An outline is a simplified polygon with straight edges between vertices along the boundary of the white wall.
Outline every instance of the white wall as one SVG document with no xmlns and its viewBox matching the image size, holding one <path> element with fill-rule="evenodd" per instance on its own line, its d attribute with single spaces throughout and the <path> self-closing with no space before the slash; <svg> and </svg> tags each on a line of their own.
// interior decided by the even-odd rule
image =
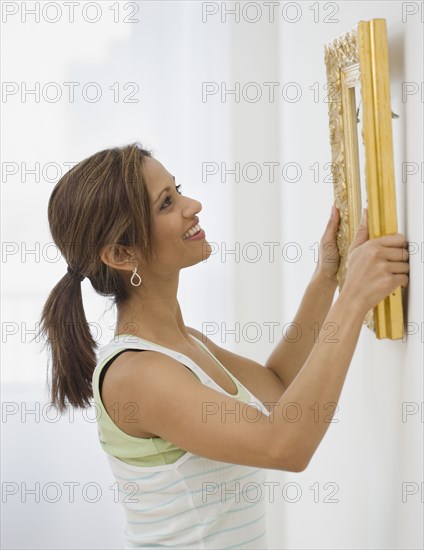
<svg viewBox="0 0 424 550">
<path fill-rule="evenodd" d="M 281 526 L 274 533 L 273 548 L 421 548 L 423 543 L 422 492 L 423 471 L 422 420 L 419 413 L 409 416 L 402 423 L 402 407 L 419 408 L 423 400 L 423 308 L 422 303 L 423 253 L 416 253 L 410 258 L 411 272 L 407 302 L 410 336 L 404 341 L 377 340 L 367 328 L 363 328 L 339 404 L 338 423 L 331 425 L 307 470 L 300 474 L 272 474 L 280 483 L 298 483 L 299 502 L 288 502 L 296 497 L 294 489 L 286 499 L 272 505 L 273 526 Z M 303 16 L 297 24 L 281 24 L 281 46 L 280 77 L 283 82 L 301 82 L 303 94 L 300 102 L 283 104 L 281 119 L 283 162 L 298 161 L 304 176 L 298 183 L 284 185 L 282 197 L 283 241 L 298 241 L 307 255 L 309 246 L 318 240 L 324 228 L 332 200 L 332 183 L 314 182 L 310 166 L 317 161 L 321 169 L 331 158 L 329 142 L 327 104 L 323 102 L 323 86 L 325 79 L 323 44 L 353 26 L 357 21 L 380 17 L 387 18 L 390 60 L 392 109 L 401 117 L 393 121 L 399 229 L 422 250 L 423 233 L 422 218 L 422 172 L 402 182 L 402 162 L 414 162 L 419 166 L 423 159 L 422 123 L 423 107 L 419 93 L 402 102 L 402 82 L 422 83 L 423 31 L 419 13 L 402 22 L 402 2 L 339 2 L 335 23 L 314 22 L 311 12 L 303 2 Z M 306 266 L 299 263 L 285 263 L 283 267 L 281 317 L 288 323 L 293 316 L 309 276 Z M 402 484 L 412 482 L 408 489 L 418 489 L 417 494 L 402 500 Z M 315 103 L 309 86 L 317 82 L 320 90 L 319 102 Z M 338 503 L 325 502 L 324 497 L 330 497 L 333 486 L 338 491 L 332 496 Z"/>
<path fill-rule="evenodd" d="M 332 201 L 332 184 L 323 182 L 324 164 L 330 160 L 326 103 L 321 100 L 325 75 L 322 44 L 362 19 L 386 16 L 389 31 L 393 110 L 400 115 L 394 126 L 400 228 L 411 242 L 422 243 L 422 176 L 414 175 L 402 184 L 401 162 L 422 163 L 422 104 L 418 93 L 402 103 L 401 82 L 422 82 L 422 30 L 418 14 L 402 23 L 402 2 L 340 2 L 335 24 L 322 22 L 330 3 L 319 3 L 319 21 L 314 23 L 313 3 L 302 3 L 302 15 L 296 23 L 296 6 L 280 5 L 271 24 L 264 7 L 254 2 L 236 24 L 232 15 L 223 16 L 221 3 L 208 4 L 219 13 L 202 17 L 203 2 L 144 2 L 139 2 L 138 23 L 123 23 L 127 10 L 113 23 L 112 2 L 101 2 L 101 20 L 90 24 L 81 15 L 82 1 L 72 24 L 64 16 L 57 23 L 21 21 L 22 12 L 9 16 L 2 29 L 7 51 L 15 53 L 2 60 L 3 80 L 20 82 L 98 82 L 105 94 L 98 103 L 60 101 L 56 103 L 11 97 L 1 105 L 4 131 L 1 162 L 18 163 L 18 174 L 2 178 L 2 240 L 16 253 L 3 257 L 2 314 L 2 456 L 3 522 L 2 545 L 8 548 L 121 548 L 122 513 L 111 488 L 113 480 L 97 438 L 93 415 L 68 412 L 54 423 L 45 390 L 46 356 L 39 343 L 29 342 L 47 294 L 66 269 L 64 260 L 54 261 L 46 215 L 47 202 L 55 182 L 49 169 L 50 182 L 30 175 L 24 183 L 20 163 L 40 163 L 40 171 L 56 162 L 64 173 L 66 162 L 75 162 L 101 148 L 138 140 L 150 147 L 183 186 L 182 192 L 203 202 L 200 219 L 215 252 L 207 261 L 181 273 L 179 297 L 187 324 L 207 331 L 218 344 L 263 363 L 277 342 L 268 336 L 273 322 L 276 337 L 292 318 L 314 267 L 311 247 L 322 235 Z M 405 342 L 378 341 L 364 326 L 340 402 L 339 423 L 332 425 L 306 472 L 294 475 L 270 470 L 267 480 L 298 484 L 303 494 L 296 504 L 278 497 L 268 507 L 270 548 L 420 548 L 422 528 L 420 493 L 402 503 L 402 482 L 422 483 L 422 426 L 418 413 L 402 422 L 402 402 L 422 403 L 422 255 L 411 256 L 411 281 L 408 297 L 408 321 L 421 328 Z M 84 305 L 101 345 L 113 335 L 114 311 L 105 311 L 108 302 L 94 294 L 88 281 L 83 281 Z M 138 103 L 113 102 L 108 87 L 114 83 L 138 82 Z M 245 89 L 237 103 L 231 94 L 219 97 L 225 86 L 229 87 L 257 82 L 264 96 L 253 102 L 255 85 Z M 289 82 L 299 83 L 303 96 L 294 104 L 281 99 L 281 88 Z M 302 168 L 302 178 L 296 182 L 282 181 L 281 168 L 295 162 Z M 265 82 L 279 82 L 274 101 L 267 100 Z M 246 177 L 237 182 L 221 165 L 231 171 L 237 161 Z M 202 86 L 207 81 L 220 92 L 202 99 Z M 310 165 L 319 162 L 321 180 L 315 184 Z M 274 183 L 267 178 L 269 163 L 277 163 Z M 331 482 L 335 483 L 337 503 L 322 502 L 331 495 Z M 309 86 L 318 83 L 319 101 L 315 103 Z M 206 164 L 220 168 L 216 174 L 205 176 Z M 76 483 L 74 502 L 69 502 L 69 483 Z M 39 488 L 40 502 L 24 491 Z M 313 501 L 312 484 L 319 488 L 319 502 Z M 270 262 L 270 244 L 275 243 L 275 260 Z M 24 412 L 39 406 L 39 417 Z M 303 253 L 298 261 L 292 261 L 297 249 Z M 262 172 L 255 183 L 255 175 L 255 166 Z M 62 494 L 54 504 L 57 486 Z M 24 251 L 32 248 L 40 252 L 32 255 Z"/>
</svg>

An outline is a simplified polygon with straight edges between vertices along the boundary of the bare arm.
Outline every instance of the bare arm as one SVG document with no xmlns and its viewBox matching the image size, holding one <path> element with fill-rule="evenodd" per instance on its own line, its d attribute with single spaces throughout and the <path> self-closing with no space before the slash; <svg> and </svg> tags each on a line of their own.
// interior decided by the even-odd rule
<svg viewBox="0 0 424 550">
<path fill-rule="evenodd" d="M 153 433 L 187 451 L 219 461 L 297 472 L 305 468 L 328 428 L 329 424 L 321 413 L 318 423 L 310 406 L 317 402 L 321 408 L 327 402 L 337 403 L 356 344 L 364 315 L 355 302 L 340 294 L 325 320 L 340 325 L 337 342 L 329 343 L 322 341 L 317 343 L 305 364 L 286 391 L 282 392 L 278 400 L 272 403 L 271 414 L 267 416 L 251 406 L 205 386 L 194 378 L 181 363 L 172 358 L 157 352 L 131 353 L 128 361 L 119 368 L 106 374 L 105 384 L 109 375 L 115 376 L 110 381 L 114 389 L 113 403 L 122 405 L 126 403 L 138 404 L 136 422 L 141 432 Z M 297 415 L 299 420 L 293 422 L 288 421 Z"/>
<path fill-rule="evenodd" d="M 310 407 L 317 403 L 319 407 L 338 401 L 354 351 L 366 312 L 399 286 L 407 286 L 409 269 L 406 239 L 400 234 L 386 236 L 368 241 L 368 233 L 363 223 L 351 248 L 348 260 L 348 272 L 342 291 L 326 317 L 324 322 L 334 324 L 338 329 L 333 342 L 321 338 L 314 346 L 305 363 L 276 404 L 270 416 L 266 416 L 255 408 L 205 386 L 194 378 L 180 362 L 157 353 L 147 351 L 142 354 L 132 354 L 132 359 L 125 368 L 120 369 L 114 384 L 116 391 L 116 401 L 120 403 L 134 402 L 140 405 L 139 423 L 140 429 L 155 434 L 185 450 L 216 460 L 282 470 L 301 471 L 307 466 L 329 426 L 322 414 L 317 419 Z M 294 413 L 298 415 L 297 421 L 288 421 L 296 417 Z"/>
<path fill-rule="evenodd" d="M 269 417 L 251 406 L 209 388 L 195 379 L 180 362 L 155 352 L 131 354 L 132 358 L 120 371 L 114 382 L 116 401 L 122 405 L 128 402 L 139 404 L 140 412 L 137 419 L 142 430 L 155 434 L 185 450 L 216 460 L 282 470 L 302 471 L 308 464 L 329 426 L 323 415 L 315 416 L 313 408 L 317 402 L 319 408 L 338 401 L 355 348 L 366 312 L 399 286 L 407 286 L 409 282 L 407 242 L 402 234 L 389 235 L 369 240 L 365 217 L 349 250 L 348 271 L 342 290 L 323 323 L 332 323 L 336 330 L 333 340 L 319 338 L 302 367 L 288 388 L 282 394 Z M 292 409 L 298 416 L 291 416 Z M 240 414 L 233 414 L 238 409 Z"/>
<path fill-rule="evenodd" d="M 333 342 L 322 338 L 317 342 L 302 368 L 283 395 L 275 409 L 281 409 L 290 402 L 296 403 L 300 414 L 299 420 L 284 430 L 285 435 L 298 446 L 296 455 L 305 468 L 328 428 L 328 420 L 321 414 L 317 419 L 310 407 L 317 403 L 319 410 L 330 403 L 337 403 L 355 348 L 366 312 L 378 303 L 398 286 L 407 286 L 409 282 L 409 271 L 407 242 L 403 235 L 396 234 L 368 240 L 367 211 L 365 211 L 359 229 L 349 250 L 347 275 L 342 291 L 325 319 L 325 323 L 332 323 L 338 329 Z"/>
<path fill-rule="evenodd" d="M 295 317 L 288 329 L 267 360 L 265 366 L 276 374 L 285 388 L 288 388 L 303 366 L 313 347 L 320 338 L 331 339 L 334 327 L 327 324 L 326 318 L 333 301 L 335 291 L 337 287 L 337 282 L 314 275 L 306 288 L 301 302 Z M 324 329 L 318 337 L 318 333 L 324 326 Z"/>
<path fill-rule="evenodd" d="M 364 314 L 355 302 L 348 296 L 341 294 L 335 302 L 325 319 L 325 323 L 331 323 L 338 327 L 338 331 L 332 339 L 319 338 L 308 358 L 280 399 L 273 412 L 274 422 L 279 428 L 280 433 L 279 437 L 281 446 L 289 444 L 295 448 L 302 470 L 306 467 L 327 430 L 338 401 L 357 342 L 364 318 Z"/>
</svg>

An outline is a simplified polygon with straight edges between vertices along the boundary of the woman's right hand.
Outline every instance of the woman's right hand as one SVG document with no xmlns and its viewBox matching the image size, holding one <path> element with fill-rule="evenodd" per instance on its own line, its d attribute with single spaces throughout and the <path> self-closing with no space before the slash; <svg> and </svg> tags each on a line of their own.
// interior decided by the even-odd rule
<svg viewBox="0 0 424 550">
<path fill-rule="evenodd" d="M 399 233 L 380 237 L 369 240 L 367 209 L 364 208 L 361 223 L 348 252 L 347 267 L 347 273 L 341 293 L 349 297 L 362 308 L 364 315 L 398 287 L 406 287 L 409 283 L 409 254 L 407 248 L 408 244 L 404 236 Z"/>
</svg>

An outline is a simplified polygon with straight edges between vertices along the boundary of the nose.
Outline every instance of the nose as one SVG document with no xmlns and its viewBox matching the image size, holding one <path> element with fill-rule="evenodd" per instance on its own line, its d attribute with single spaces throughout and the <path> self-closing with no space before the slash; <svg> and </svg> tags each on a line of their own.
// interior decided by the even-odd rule
<svg viewBox="0 0 424 550">
<path fill-rule="evenodd" d="M 191 218 L 195 214 L 201 211 L 202 209 L 202 204 L 197 200 L 186 197 L 187 201 L 188 199 L 188 203 L 184 208 L 184 217 Z"/>
</svg>

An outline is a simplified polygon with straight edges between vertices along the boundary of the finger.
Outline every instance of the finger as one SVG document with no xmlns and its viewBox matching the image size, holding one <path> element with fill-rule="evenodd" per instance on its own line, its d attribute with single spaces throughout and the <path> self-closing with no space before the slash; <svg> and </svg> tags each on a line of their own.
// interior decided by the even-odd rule
<svg viewBox="0 0 424 550">
<path fill-rule="evenodd" d="M 410 268 L 408 263 L 404 262 L 390 262 L 389 267 L 391 273 L 396 274 L 405 274 L 409 273 Z"/>
<path fill-rule="evenodd" d="M 331 213 L 330 219 L 332 219 L 335 221 L 339 221 L 340 216 L 340 212 L 337 206 L 333 205 Z"/>
<path fill-rule="evenodd" d="M 400 286 L 404 288 L 408 286 L 409 282 L 409 276 L 405 274 L 396 274 L 395 276 L 394 274 L 395 282 L 397 282 L 397 286 L 396 288 Z"/>
<path fill-rule="evenodd" d="M 389 247 L 399 247 L 406 248 L 408 247 L 408 243 L 404 235 L 399 233 L 378 237 L 379 242 L 383 245 Z"/>
<path fill-rule="evenodd" d="M 409 260 L 409 254 L 408 250 L 404 248 L 386 247 L 384 249 L 384 255 L 386 259 L 392 262 L 408 262 Z"/>
<path fill-rule="evenodd" d="M 358 229 L 355 238 L 351 244 L 349 248 L 349 253 L 359 246 L 368 241 L 369 237 L 368 231 L 365 229 Z"/>
</svg>

